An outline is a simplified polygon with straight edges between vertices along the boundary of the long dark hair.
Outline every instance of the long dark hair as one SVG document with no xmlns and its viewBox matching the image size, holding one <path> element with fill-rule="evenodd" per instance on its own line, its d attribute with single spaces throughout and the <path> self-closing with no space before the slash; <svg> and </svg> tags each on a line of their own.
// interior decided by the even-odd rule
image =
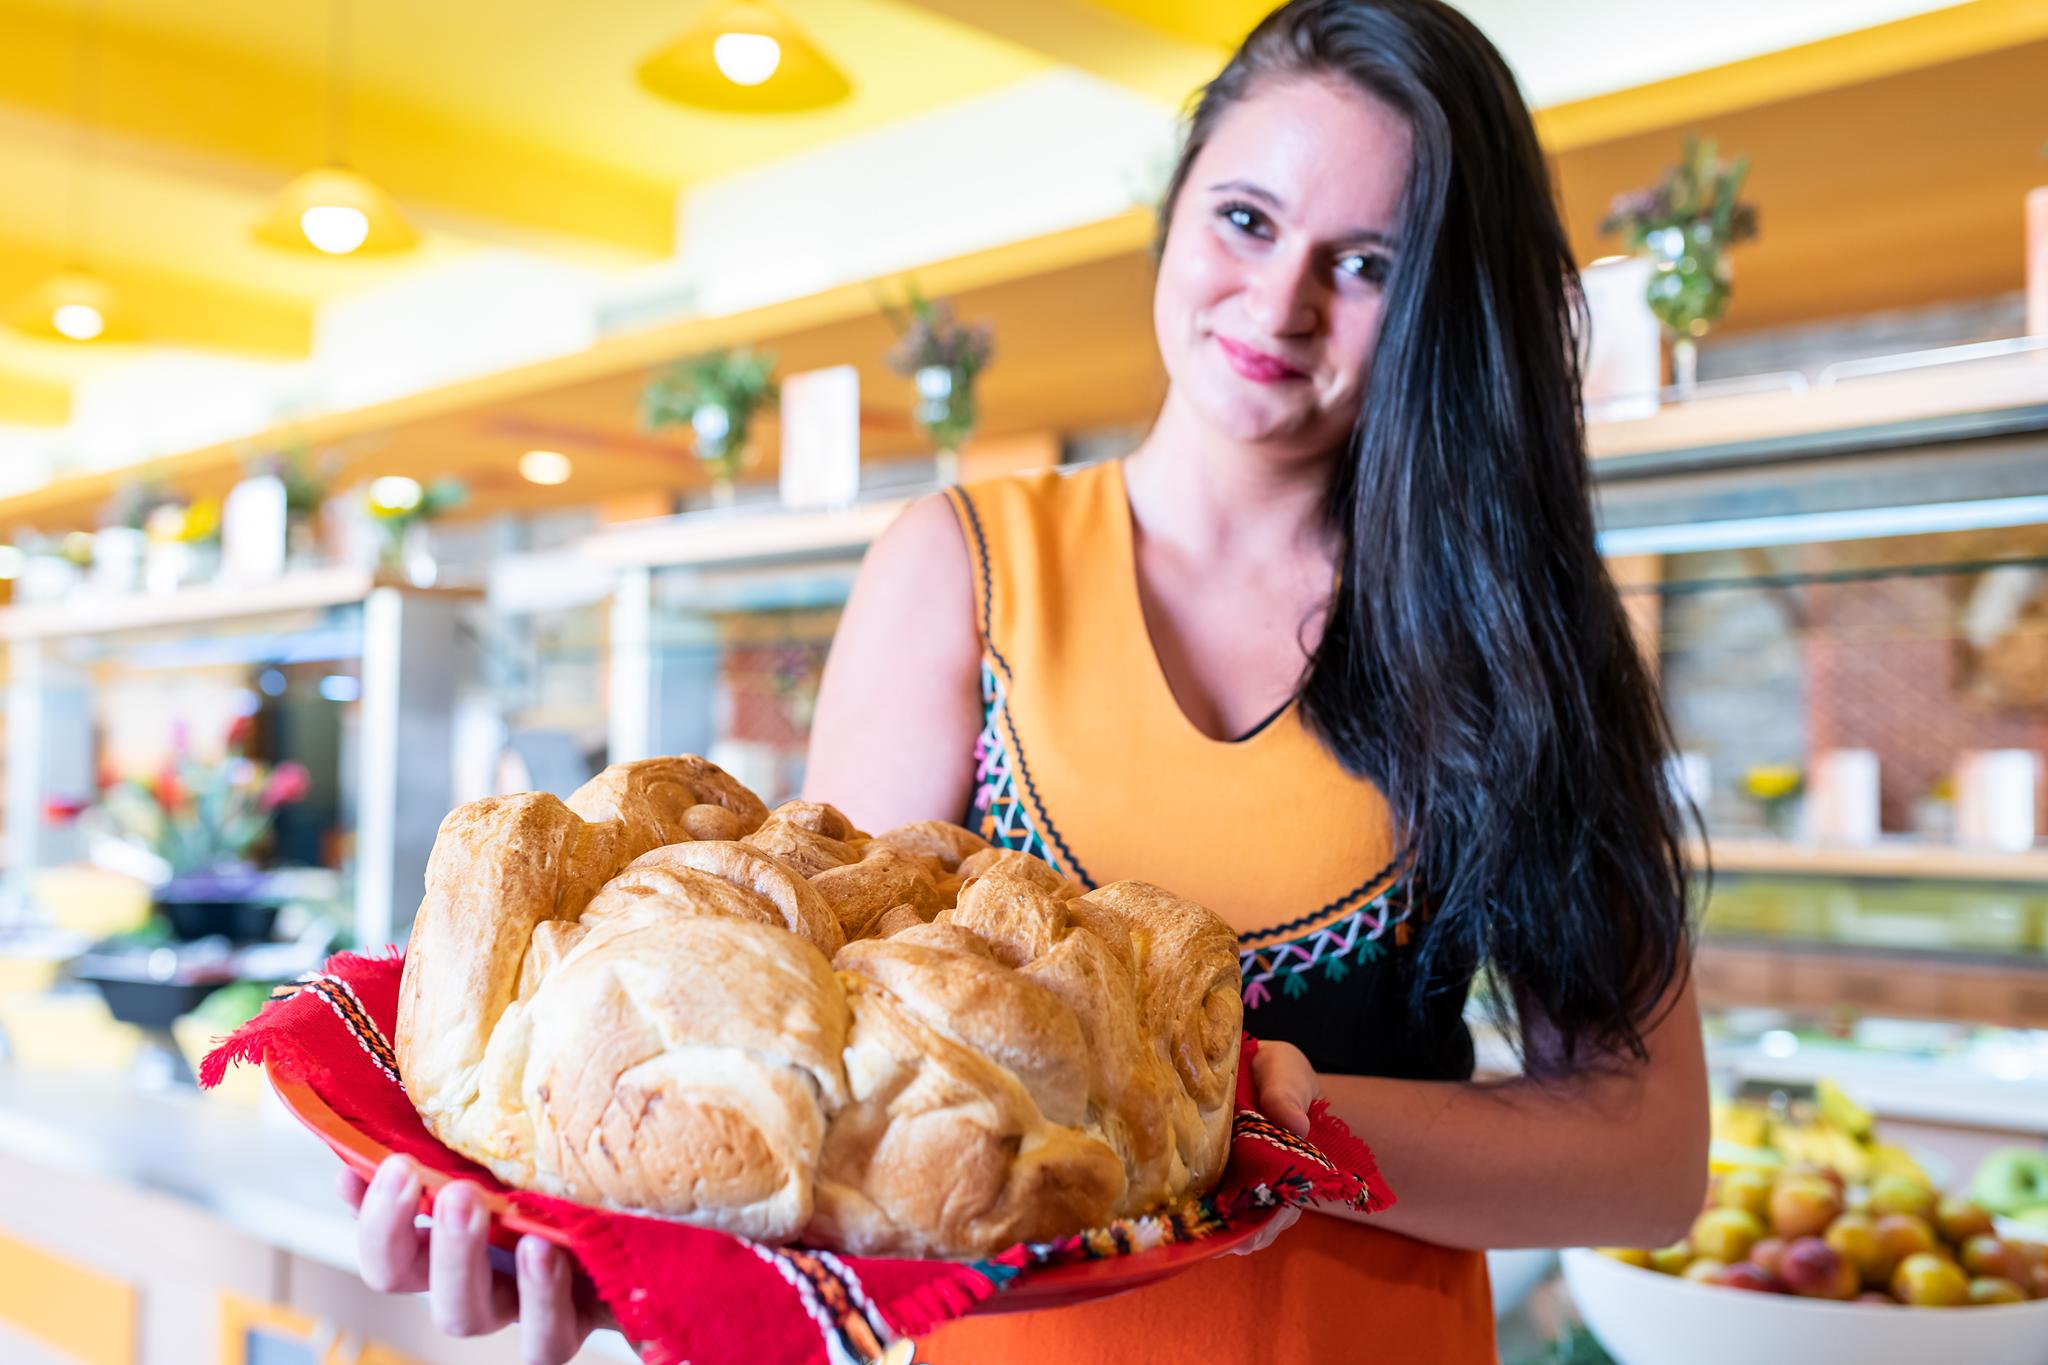
<svg viewBox="0 0 2048 1365">
<path fill-rule="evenodd" d="M 1578 342 L 1587 327 L 1581 288 L 1529 111 L 1497 50 L 1462 14 L 1438 0 L 1293 0 L 1264 19 L 1198 100 L 1162 214 L 1162 240 L 1189 169 L 1225 111 L 1270 80 L 1304 75 L 1344 78 L 1407 116 L 1414 146 L 1372 371 L 1348 457 L 1337 461 L 1326 512 L 1343 545 L 1339 586 L 1301 687 L 1304 715 L 1336 757 L 1387 794 L 1412 881 L 1432 908 L 1413 985 L 1418 1012 L 1431 992 L 1463 988 L 1476 964 L 1491 975 L 1501 1019 L 1544 1020 L 1554 1045 L 1526 1050 L 1532 1072 L 1571 1071 L 1594 1054 L 1642 1059 L 1656 1007 L 1686 968 L 1691 940 L 1683 823 L 1664 771 L 1671 741 L 1661 705 L 1595 541 L 1579 394 Z"/>
</svg>

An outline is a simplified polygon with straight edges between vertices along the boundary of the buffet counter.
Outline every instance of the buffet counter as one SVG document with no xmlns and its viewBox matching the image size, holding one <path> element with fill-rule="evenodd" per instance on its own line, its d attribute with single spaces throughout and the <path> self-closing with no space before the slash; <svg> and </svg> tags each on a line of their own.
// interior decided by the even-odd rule
<svg viewBox="0 0 2048 1365">
<path fill-rule="evenodd" d="M 119 1074 L 41 1072 L 0 1065 L 0 1357 L 13 1365 L 260 1365 L 480 1365 L 508 1360 L 511 1336 L 459 1342 L 436 1331 L 423 1299 L 374 1294 L 355 1275 L 353 1220 L 335 1191 L 336 1159 L 265 1096 L 260 1105 L 236 1104 L 179 1087 L 145 1094 Z M 617 1335 L 604 1332 L 587 1345 L 578 1362 L 630 1362 L 635 1356 Z"/>
</svg>

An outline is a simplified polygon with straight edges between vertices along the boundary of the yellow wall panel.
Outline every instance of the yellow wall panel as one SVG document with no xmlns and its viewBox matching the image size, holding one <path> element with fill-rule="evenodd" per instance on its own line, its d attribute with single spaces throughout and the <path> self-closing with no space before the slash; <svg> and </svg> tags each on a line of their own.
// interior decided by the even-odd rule
<svg viewBox="0 0 2048 1365">
<path fill-rule="evenodd" d="M 136 1358 L 138 1294 L 132 1285 L 30 1244 L 0 1235 L 0 1320 L 74 1356 L 87 1365 L 132 1365 Z"/>
</svg>

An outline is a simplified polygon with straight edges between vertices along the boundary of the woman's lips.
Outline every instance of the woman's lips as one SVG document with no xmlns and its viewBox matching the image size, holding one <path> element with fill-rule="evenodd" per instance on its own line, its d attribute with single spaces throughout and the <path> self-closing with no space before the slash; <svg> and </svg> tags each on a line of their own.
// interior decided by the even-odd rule
<svg viewBox="0 0 2048 1365">
<path fill-rule="evenodd" d="M 1216 340 L 1231 368 L 1242 377 L 1259 383 L 1276 383 L 1307 378 L 1304 371 L 1273 356 L 1225 337 L 1218 336 Z"/>
</svg>

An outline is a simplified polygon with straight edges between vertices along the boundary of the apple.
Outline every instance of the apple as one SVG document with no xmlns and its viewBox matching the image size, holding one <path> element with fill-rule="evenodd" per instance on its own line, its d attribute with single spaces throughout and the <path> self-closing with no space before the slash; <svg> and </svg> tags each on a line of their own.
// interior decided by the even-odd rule
<svg viewBox="0 0 2048 1365">
<path fill-rule="evenodd" d="M 1969 1238 L 1961 1247 L 1960 1264 L 1974 1278 L 2000 1278 L 2024 1285 L 2030 1277 L 2031 1263 L 2020 1251 L 1994 1236 L 1980 1235 Z"/>
<path fill-rule="evenodd" d="M 1860 1274 L 1848 1259 L 1818 1237 L 1803 1237 L 1790 1242 L 1781 1256 L 1779 1274 L 1787 1287 L 1799 1296 L 1839 1300 L 1852 1299 L 1860 1287 Z"/>
<path fill-rule="evenodd" d="M 1682 1240 L 1669 1246 L 1655 1250 L 1650 1255 L 1650 1265 L 1652 1269 L 1664 1274 L 1675 1276 L 1680 1275 L 1692 1258 L 1692 1249 L 1688 1241 Z"/>
<path fill-rule="evenodd" d="M 1843 1210 L 1841 1197 L 1831 1183 L 1816 1175 L 1792 1175 L 1780 1178 L 1771 1192 L 1769 1206 L 1771 1229 L 1780 1236 L 1789 1239 L 1819 1235 Z"/>
<path fill-rule="evenodd" d="M 1938 1201 L 1935 1191 L 1919 1180 L 1899 1175 L 1886 1175 L 1878 1178 L 1871 1186 L 1869 1211 L 1879 1216 L 1890 1214 L 1908 1214 L 1916 1216 L 1931 1223 L 1936 1216 Z"/>
<path fill-rule="evenodd" d="M 1727 1265 L 1744 1260 L 1753 1245 L 1765 1235 L 1765 1229 L 1756 1216 L 1740 1209 L 1715 1208 L 1701 1213 L 1694 1222 L 1689 1239 L 1693 1247 L 1702 1257 Z"/>
<path fill-rule="evenodd" d="M 1972 1193 L 1978 1202 L 1997 1213 L 2010 1215 L 2033 1206 L 2048 1206 L 2048 1151 L 2040 1148 L 2011 1147 L 1997 1150 L 1985 1157 L 1978 1167 L 1972 1183 Z"/>
<path fill-rule="evenodd" d="M 1695 1283 L 1710 1285 L 1719 1285 L 1727 1267 L 1723 1262 L 1710 1258 L 1703 1257 L 1694 1260 L 1683 1271 L 1682 1278 Z"/>
<path fill-rule="evenodd" d="M 1910 1214 L 1887 1214 L 1875 1220 L 1874 1227 L 1881 1259 L 1877 1264 L 1884 1273 L 1885 1282 L 1889 1284 L 1894 1272 L 1901 1262 L 1915 1254 L 1933 1254 L 1938 1244 L 1934 1231 L 1926 1221 Z"/>
<path fill-rule="evenodd" d="M 1830 1183 L 1839 1197 L 1846 1197 L 1849 1188 L 1843 1176 L 1835 1168 L 1804 1162 L 1784 1166 L 1777 1174 L 1778 1179 L 1801 1176 L 1818 1177 Z"/>
<path fill-rule="evenodd" d="M 1888 1257 L 1880 1244 L 1874 1220 L 1865 1213 L 1845 1212 L 1831 1223 L 1824 1235 L 1825 1242 L 1854 1266 L 1863 1282 L 1873 1287 L 1885 1284 L 1898 1258 Z"/>
<path fill-rule="evenodd" d="M 1862 1303 L 1898 1306 L 1898 1301 L 1889 1294 L 1878 1290 L 1866 1290 L 1856 1296 L 1856 1302 Z"/>
<path fill-rule="evenodd" d="M 1720 1276 L 1718 1283 L 1727 1287 L 1755 1292 L 1781 1294 L 1786 1292 L 1786 1285 L 1768 1271 L 1752 1262 L 1745 1261 L 1729 1267 Z"/>
<path fill-rule="evenodd" d="M 1977 1305 L 2006 1304 L 2025 1302 L 2029 1296 L 2019 1285 L 2008 1279 L 1997 1277 L 1979 1277 L 1971 1280 L 1968 1285 L 1969 1301 Z"/>
<path fill-rule="evenodd" d="M 1936 1227 L 1945 1241 L 1960 1245 L 1975 1236 L 1988 1234 L 1993 1231 L 1993 1219 L 1989 1210 L 1974 1200 L 1950 1195 L 1941 1200 L 1936 1213 Z"/>
<path fill-rule="evenodd" d="M 1747 1260 L 1774 1276 L 1781 1275 L 1780 1259 L 1786 1247 L 1785 1239 L 1772 1236 L 1764 1238 L 1753 1244 L 1749 1251 Z"/>
<path fill-rule="evenodd" d="M 1915 1306 L 1930 1307 L 1956 1306 L 1969 1301 L 1969 1284 L 1961 1269 L 1952 1263 L 1932 1254 L 1921 1253 L 1906 1257 L 1895 1270 L 1892 1282 L 1893 1293 L 1904 1303 Z"/>
<path fill-rule="evenodd" d="M 1725 1173 L 1719 1178 L 1713 1202 L 1718 1206 L 1745 1210 L 1760 1219 L 1767 1218 L 1774 1181 L 1770 1173 L 1754 1170 L 1740 1169 Z"/>
<path fill-rule="evenodd" d="M 1650 1253 L 1646 1250 L 1627 1248 L 1610 1248 L 1597 1248 L 1600 1254 L 1622 1263 L 1640 1268 L 1650 1268 Z"/>
</svg>

